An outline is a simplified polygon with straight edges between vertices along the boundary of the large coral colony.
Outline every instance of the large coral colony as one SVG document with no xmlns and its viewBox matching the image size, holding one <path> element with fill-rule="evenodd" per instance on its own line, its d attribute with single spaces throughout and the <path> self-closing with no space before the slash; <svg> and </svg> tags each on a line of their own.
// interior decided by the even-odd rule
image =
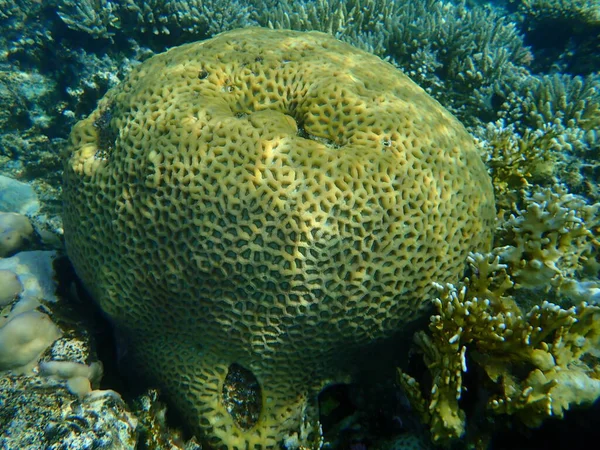
<svg viewBox="0 0 600 450">
<path fill-rule="evenodd" d="M 206 446 L 231 449 L 347 447 L 339 436 L 321 434 L 318 394 L 329 384 L 350 382 L 362 369 L 354 361 L 384 365 L 363 355 L 378 357 L 396 346 L 398 356 L 410 352 L 389 374 L 425 427 L 411 427 L 417 438 L 377 441 L 378 448 L 432 447 L 487 448 L 502 430 L 533 430 L 552 418 L 567 420 L 573 409 L 588 409 L 600 396 L 600 4 L 593 0 L 286 0 L 0 1 L 0 183 L 0 403 L 0 447 L 13 448 L 88 448 L 199 448 L 167 430 L 154 390 L 128 405 L 115 392 L 98 389 L 101 374 L 90 332 L 78 330 L 44 277 L 57 254 L 67 254 L 86 291 L 109 318 L 120 342 L 127 342 L 125 370 L 143 378 Z M 67 417 L 84 417 L 89 429 L 73 426 Z M 366 428 L 356 434 L 372 444 L 378 440 Z M 426 323 L 407 339 L 396 332 Z"/>
</svg>

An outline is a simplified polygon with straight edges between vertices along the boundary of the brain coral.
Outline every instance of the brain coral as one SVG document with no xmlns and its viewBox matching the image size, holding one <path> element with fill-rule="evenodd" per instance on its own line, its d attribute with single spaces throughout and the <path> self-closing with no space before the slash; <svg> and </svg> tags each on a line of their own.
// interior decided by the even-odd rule
<svg viewBox="0 0 600 450">
<path fill-rule="evenodd" d="M 65 164 L 64 223 L 67 249 L 76 271 L 129 347 L 125 357 L 144 378 L 156 384 L 193 429 L 219 448 L 271 448 L 286 438 L 306 443 L 315 415 L 315 394 L 328 382 L 346 380 L 357 354 L 388 338 L 422 312 L 431 291 L 430 281 L 449 282 L 459 277 L 469 250 L 486 250 L 490 243 L 494 208 L 491 182 L 469 135 L 455 118 L 392 65 L 324 34 L 252 29 L 228 32 L 210 40 L 176 47 L 139 65 L 124 82 L 108 93 L 95 112 L 75 126 Z"/>
</svg>

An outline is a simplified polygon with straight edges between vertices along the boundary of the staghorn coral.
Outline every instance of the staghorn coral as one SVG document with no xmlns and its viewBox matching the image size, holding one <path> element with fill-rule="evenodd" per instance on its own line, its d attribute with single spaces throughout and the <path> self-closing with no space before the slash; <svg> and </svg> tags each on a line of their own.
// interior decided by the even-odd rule
<svg viewBox="0 0 600 450">
<path fill-rule="evenodd" d="M 539 426 L 547 417 L 562 417 L 567 410 L 576 405 L 589 405 L 600 397 L 600 363 L 596 356 L 600 342 L 600 307 L 583 304 L 566 310 L 546 302 L 523 313 L 508 296 L 501 300 L 475 296 L 468 286 L 437 285 L 442 294 L 434 302 L 438 313 L 431 318 L 429 333 L 420 332 L 415 335 L 416 346 L 423 352 L 424 359 L 432 378 L 431 396 L 426 396 L 421 385 L 407 373 L 399 370 L 399 379 L 424 422 L 429 425 L 433 441 L 446 446 L 464 435 L 470 421 L 479 422 L 479 429 L 467 437 L 470 442 L 485 443 L 493 430 L 500 422 L 468 416 L 458 403 L 466 389 L 485 390 L 488 394 L 483 411 L 486 416 L 499 415 L 511 415 L 529 427 Z M 479 373 L 481 386 L 463 386 L 466 371 Z M 501 265 L 496 264 L 496 268 L 503 270 Z"/>
<path fill-rule="evenodd" d="M 167 24 L 175 19 L 175 17 L 169 7 L 170 2 L 163 0 L 152 0 L 144 2 L 140 2 L 133 0 L 128 0 L 123 3 L 122 8 L 123 11 L 131 14 L 134 18 L 134 22 L 142 33 L 150 32 L 155 35 L 162 34 L 170 34 L 171 32 Z"/>
<path fill-rule="evenodd" d="M 142 33 L 151 33 L 155 35 L 186 34 L 197 37 L 206 37 L 238 27 L 251 25 L 248 6 L 241 2 L 235 1 L 209 0 L 153 0 L 149 1 L 127 0 L 120 7 L 120 12 L 124 21 L 134 22 Z"/>
<path fill-rule="evenodd" d="M 523 67 L 531 60 L 531 55 L 514 24 L 497 15 L 493 10 L 484 8 L 468 8 L 463 5 L 431 0 L 410 2 L 407 9 L 398 19 L 398 26 L 393 28 L 388 51 L 394 61 L 421 85 L 468 124 L 472 124 L 474 117 L 484 114 L 488 107 L 482 100 L 491 95 L 493 85 L 500 80 L 511 79 L 524 71 Z"/>
<path fill-rule="evenodd" d="M 386 0 L 343 0 L 291 1 L 287 0 L 274 2 L 273 1 L 251 1 L 254 7 L 252 17 L 263 26 L 279 29 L 312 30 L 325 32 L 354 45 L 383 57 L 389 43 L 389 32 L 393 27 L 394 19 L 400 16 L 403 6 L 397 2 Z"/>
<path fill-rule="evenodd" d="M 183 35 L 184 39 L 206 37 L 238 27 L 251 25 L 249 7 L 244 2 L 213 0 L 128 0 L 121 2 L 106 0 L 86 0 L 82 1 L 56 0 L 59 18 L 71 29 L 89 34 L 95 39 L 99 38 L 112 40 L 117 36 L 121 40 L 140 35 L 147 39 L 152 36 L 164 38 L 155 41 L 163 46 L 170 41 L 163 37 L 175 35 L 175 44 Z"/>
<path fill-rule="evenodd" d="M 562 20 L 569 21 L 574 20 L 584 22 L 595 23 L 600 22 L 600 7 L 596 1 L 592 0 L 512 0 L 513 3 L 517 3 L 518 12 L 522 15 L 527 23 L 528 28 L 531 29 L 535 26 L 535 23 L 544 20 L 551 20 L 558 21 Z"/>
<path fill-rule="evenodd" d="M 502 106 L 503 116 L 512 123 L 520 124 L 521 130 L 525 127 L 539 128 L 548 125 L 554 124 L 559 127 L 558 131 L 563 131 L 569 128 L 579 128 L 585 132 L 600 129 L 600 79 L 596 76 L 581 77 L 564 74 L 553 74 L 540 76 L 528 76 L 521 78 L 518 84 L 512 86 Z"/>
<path fill-rule="evenodd" d="M 8 19 L 12 17 L 18 13 L 20 8 L 16 1 L 17 0 L 0 0 L 0 20 Z"/>
<path fill-rule="evenodd" d="M 539 71 L 559 70 L 566 72 L 584 75 L 600 71 L 600 44 L 598 37 L 600 30 L 600 4 L 595 0 L 510 0 L 515 11 L 512 15 L 526 33 L 528 43 L 533 46 L 536 56 L 536 61 L 535 65 Z"/>
<path fill-rule="evenodd" d="M 127 355 L 137 374 L 157 383 L 191 428 L 216 445 L 230 447 L 274 448 L 283 440 L 307 444 L 319 438 L 315 425 L 316 394 L 328 382 L 346 380 L 357 356 L 376 342 L 383 342 L 423 313 L 431 279 L 451 280 L 460 275 L 468 250 L 489 248 L 494 213 L 492 186 L 473 141 L 459 122 L 393 66 L 324 34 L 250 28 L 222 34 L 214 39 L 175 48 L 140 65 L 102 100 L 97 110 L 75 127 L 65 161 L 64 220 L 67 251 L 80 277 L 129 345 Z"/>
<path fill-rule="evenodd" d="M 170 2 L 170 10 L 177 17 L 176 26 L 193 35 L 201 34 L 208 36 L 213 36 L 219 33 L 241 27 L 256 25 L 256 23 L 250 19 L 250 7 L 243 2 L 238 1 L 208 0 L 181 0 Z"/>
<path fill-rule="evenodd" d="M 111 39 L 114 34 L 114 30 L 120 28 L 119 18 L 116 14 L 117 6 L 115 2 L 108 0 L 88 0 L 82 1 L 66 0 L 58 1 L 57 10 L 57 14 L 68 27 L 72 29 L 85 32 L 95 38 Z"/>
</svg>

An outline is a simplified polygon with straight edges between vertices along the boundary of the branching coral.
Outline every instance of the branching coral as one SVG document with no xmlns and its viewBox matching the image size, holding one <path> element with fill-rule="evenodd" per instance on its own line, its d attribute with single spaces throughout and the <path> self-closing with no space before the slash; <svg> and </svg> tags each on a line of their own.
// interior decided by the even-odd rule
<svg viewBox="0 0 600 450">
<path fill-rule="evenodd" d="M 527 129 L 520 135 L 513 124 L 506 125 L 505 121 L 500 120 L 477 128 L 476 133 L 479 137 L 485 162 L 492 176 L 498 208 L 502 210 L 510 210 L 512 203 L 518 201 L 519 195 L 518 191 L 527 187 L 534 183 L 540 183 L 544 184 L 553 179 L 558 168 L 557 163 L 565 157 L 559 152 L 560 145 L 557 139 L 557 133 L 552 127 L 546 126 L 536 130 Z"/>
<path fill-rule="evenodd" d="M 463 384 L 464 375 L 468 370 L 480 373 L 483 387 L 490 393 L 485 406 L 486 413 L 513 415 L 527 426 L 536 427 L 549 416 L 560 417 L 572 406 L 593 403 L 600 395 L 600 364 L 593 354 L 598 348 L 600 333 L 600 308 L 583 303 L 567 310 L 546 302 L 523 314 L 508 296 L 501 301 L 475 297 L 468 286 L 439 285 L 441 296 L 434 301 L 438 313 L 431 318 L 429 334 L 422 332 L 416 333 L 415 342 L 424 355 L 424 359 L 432 378 L 431 394 L 427 398 L 417 380 L 400 370 L 399 379 L 423 420 L 430 426 L 433 440 L 438 443 L 447 444 L 463 435 L 469 419 L 458 403 L 466 388 Z M 474 439 L 481 439 L 487 430 L 480 430 Z"/>
<path fill-rule="evenodd" d="M 485 149 L 497 179 L 503 183 L 498 186 L 498 192 L 504 193 L 510 185 L 516 186 L 515 181 L 520 178 L 529 182 L 555 178 L 569 187 L 571 191 L 585 195 L 596 202 L 600 197 L 596 183 L 593 179 L 600 171 L 597 155 L 600 149 L 600 79 L 596 76 L 581 77 L 555 74 L 538 77 L 529 75 L 518 77 L 512 83 L 504 84 L 498 83 L 494 89 L 501 105 L 498 112 L 503 121 L 475 129 L 476 134 L 487 144 Z M 546 171 L 539 172 L 540 167 L 545 167 Z"/>
<path fill-rule="evenodd" d="M 118 31 L 127 36 L 137 33 L 158 35 L 183 34 L 187 33 L 196 37 L 207 37 L 226 30 L 251 24 L 249 17 L 249 10 L 246 4 L 234 1 L 200 0 L 151 0 L 147 1 L 129 0 L 118 2 L 107 0 L 87 0 L 83 1 L 59 0 L 57 7 L 59 16 L 68 27 L 89 34 L 95 38 L 111 38 Z"/>
<path fill-rule="evenodd" d="M 383 56 L 389 46 L 389 32 L 393 27 L 393 23 L 400 14 L 404 6 L 390 0 L 338 0 L 328 1 L 324 0 L 310 1 L 282 1 L 274 2 L 266 0 L 250 1 L 255 7 L 254 17 L 261 25 L 273 28 L 286 28 L 298 30 L 315 30 L 329 33 L 358 47 Z"/>
<path fill-rule="evenodd" d="M 600 6 L 597 1 L 593 0 L 518 0 L 518 11 L 528 23 L 528 27 L 532 28 L 536 22 L 547 20 L 574 20 L 582 22 L 596 23 L 600 21 Z"/>
<path fill-rule="evenodd" d="M 488 107 L 481 100 L 490 95 L 492 85 L 500 79 L 510 78 L 523 71 L 522 67 L 530 61 L 531 56 L 515 26 L 490 10 L 482 8 L 472 9 L 440 1 L 427 0 L 422 2 L 409 2 L 408 15 L 403 11 L 392 31 L 389 51 L 393 59 L 421 85 L 425 87 L 444 104 L 449 105 L 460 118 L 467 123 L 472 124 L 475 117 Z"/>
<path fill-rule="evenodd" d="M 600 296 L 600 285 L 598 281 L 598 264 L 597 259 L 600 246 L 597 236 L 600 224 L 600 204 L 589 205 L 580 197 L 569 193 L 559 185 L 554 191 L 546 188 L 534 192 L 525 196 L 525 207 L 515 211 L 502 226 L 499 235 L 499 247 L 494 249 L 494 254 L 499 255 L 502 261 L 510 265 L 511 276 L 518 286 L 529 289 L 542 289 L 548 291 L 551 287 L 576 300 L 599 300 L 595 298 Z"/>
<path fill-rule="evenodd" d="M 469 255 L 467 276 L 457 285 L 437 285 L 441 295 L 433 302 L 438 312 L 430 319 L 429 334 L 423 331 L 415 335 L 416 346 L 422 353 L 432 381 L 430 394 L 426 396 L 420 382 L 401 371 L 399 379 L 416 410 L 430 429 L 433 440 L 442 444 L 448 444 L 467 433 L 467 440 L 484 442 L 506 420 L 516 420 L 529 427 L 539 426 L 547 417 L 561 417 L 571 406 L 592 404 L 600 395 L 600 284 L 598 280 L 600 272 L 599 249 L 600 203 L 590 205 L 582 197 L 571 194 L 562 186 L 536 189 L 530 186 L 508 217 L 504 214 L 496 237 L 497 245 L 490 253 Z M 460 401 L 466 389 L 472 392 L 477 406 L 467 410 Z M 540 294 L 558 304 L 540 300 Z M 485 413 L 473 416 L 475 410 Z"/>
<path fill-rule="evenodd" d="M 553 74 L 540 77 L 530 76 L 522 78 L 507 95 L 506 100 L 502 107 L 505 112 L 503 116 L 507 118 L 513 123 L 519 123 L 522 127 L 541 127 L 547 124 L 554 124 L 558 126 L 560 131 L 570 128 L 578 127 L 587 132 L 600 128 L 600 79 L 596 76 L 581 77 L 564 74 Z"/>
<path fill-rule="evenodd" d="M 249 18 L 249 9 L 246 4 L 238 1 L 202 0 L 153 0 L 149 1 L 127 0 L 122 7 L 123 16 L 130 14 L 135 22 L 142 32 L 150 32 L 156 35 L 160 34 L 167 35 L 174 33 L 188 33 L 196 37 L 208 37 L 221 32 L 235 28 L 254 24 Z"/>
<path fill-rule="evenodd" d="M 245 27 L 256 24 L 250 18 L 250 11 L 249 6 L 242 2 L 230 0 L 226 1 L 220 0 L 177 0 L 169 2 L 169 9 L 176 19 L 176 26 L 189 33 L 210 36 L 229 30 L 240 27 Z"/>
<path fill-rule="evenodd" d="M 508 0 L 515 5 L 510 9 L 517 11 L 513 15 L 527 34 L 529 43 L 533 45 L 536 52 L 536 66 L 547 71 L 550 67 L 559 68 L 570 73 L 585 74 L 596 72 L 600 69 L 600 65 L 598 33 L 600 32 L 600 4 L 595 0 Z"/>
<path fill-rule="evenodd" d="M 563 153 L 578 157 L 581 161 L 576 161 L 575 168 L 565 168 L 565 181 L 572 180 L 569 184 L 576 186 L 585 182 L 581 179 L 577 179 L 577 173 L 567 174 L 574 171 L 578 172 L 588 167 L 598 167 L 597 154 L 600 150 L 600 88 L 600 80 L 597 76 L 579 77 L 555 74 L 541 77 L 526 76 L 511 88 L 502 107 L 501 116 L 505 117 L 507 122 L 515 124 L 520 133 L 526 133 L 528 129 L 550 128 L 555 135 L 556 147 Z"/>
<path fill-rule="evenodd" d="M 7 19 L 13 16 L 19 9 L 19 8 L 15 0 L 0 0 L 0 19 Z"/>
<path fill-rule="evenodd" d="M 114 30 L 120 27 L 118 16 L 115 14 L 117 7 L 115 3 L 108 0 L 88 0 L 84 1 L 64 0 L 57 4 L 58 15 L 68 27 L 76 30 L 83 31 L 95 38 L 111 39 L 114 34 Z"/>
<path fill-rule="evenodd" d="M 427 79 L 420 80 L 422 71 L 422 60 L 411 57 L 417 49 L 413 47 L 416 43 L 420 49 L 430 49 L 438 63 L 439 68 L 424 71 L 435 73 L 449 87 L 459 95 L 461 100 L 470 103 L 474 100 L 473 91 L 484 87 L 516 70 L 516 66 L 529 62 L 530 56 L 513 24 L 485 9 L 470 9 L 443 2 L 415 2 L 413 21 L 401 23 L 394 35 L 393 41 L 396 46 L 392 54 L 401 66 L 408 64 L 410 73 L 425 85 L 429 84 Z"/>
</svg>

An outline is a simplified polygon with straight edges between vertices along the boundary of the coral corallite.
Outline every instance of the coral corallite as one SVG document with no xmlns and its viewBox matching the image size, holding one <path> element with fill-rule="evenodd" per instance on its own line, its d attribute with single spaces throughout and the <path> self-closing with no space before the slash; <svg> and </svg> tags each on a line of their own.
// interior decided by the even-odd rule
<svg viewBox="0 0 600 450">
<path fill-rule="evenodd" d="M 64 222 L 67 251 L 80 278 L 129 346 L 126 357 L 139 374 L 159 389 L 195 432 L 219 448 L 274 448 L 285 438 L 307 444 L 316 415 L 316 395 L 326 383 L 347 380 L 356 354 L 385 341 L 422 313 L 432 293 L 431 281 L 450 282 L 461 275 L 468 251 L 489 250 L 494 214 L 493 187 L 471 137 L 454 117 L 392 65 L 324 34 L 249 28 L 221 34 L 213 39 L 174 48 L 141 64 L 101 101 L 96 111 L 74 127 L 65 163 Z"/>
</svg>

